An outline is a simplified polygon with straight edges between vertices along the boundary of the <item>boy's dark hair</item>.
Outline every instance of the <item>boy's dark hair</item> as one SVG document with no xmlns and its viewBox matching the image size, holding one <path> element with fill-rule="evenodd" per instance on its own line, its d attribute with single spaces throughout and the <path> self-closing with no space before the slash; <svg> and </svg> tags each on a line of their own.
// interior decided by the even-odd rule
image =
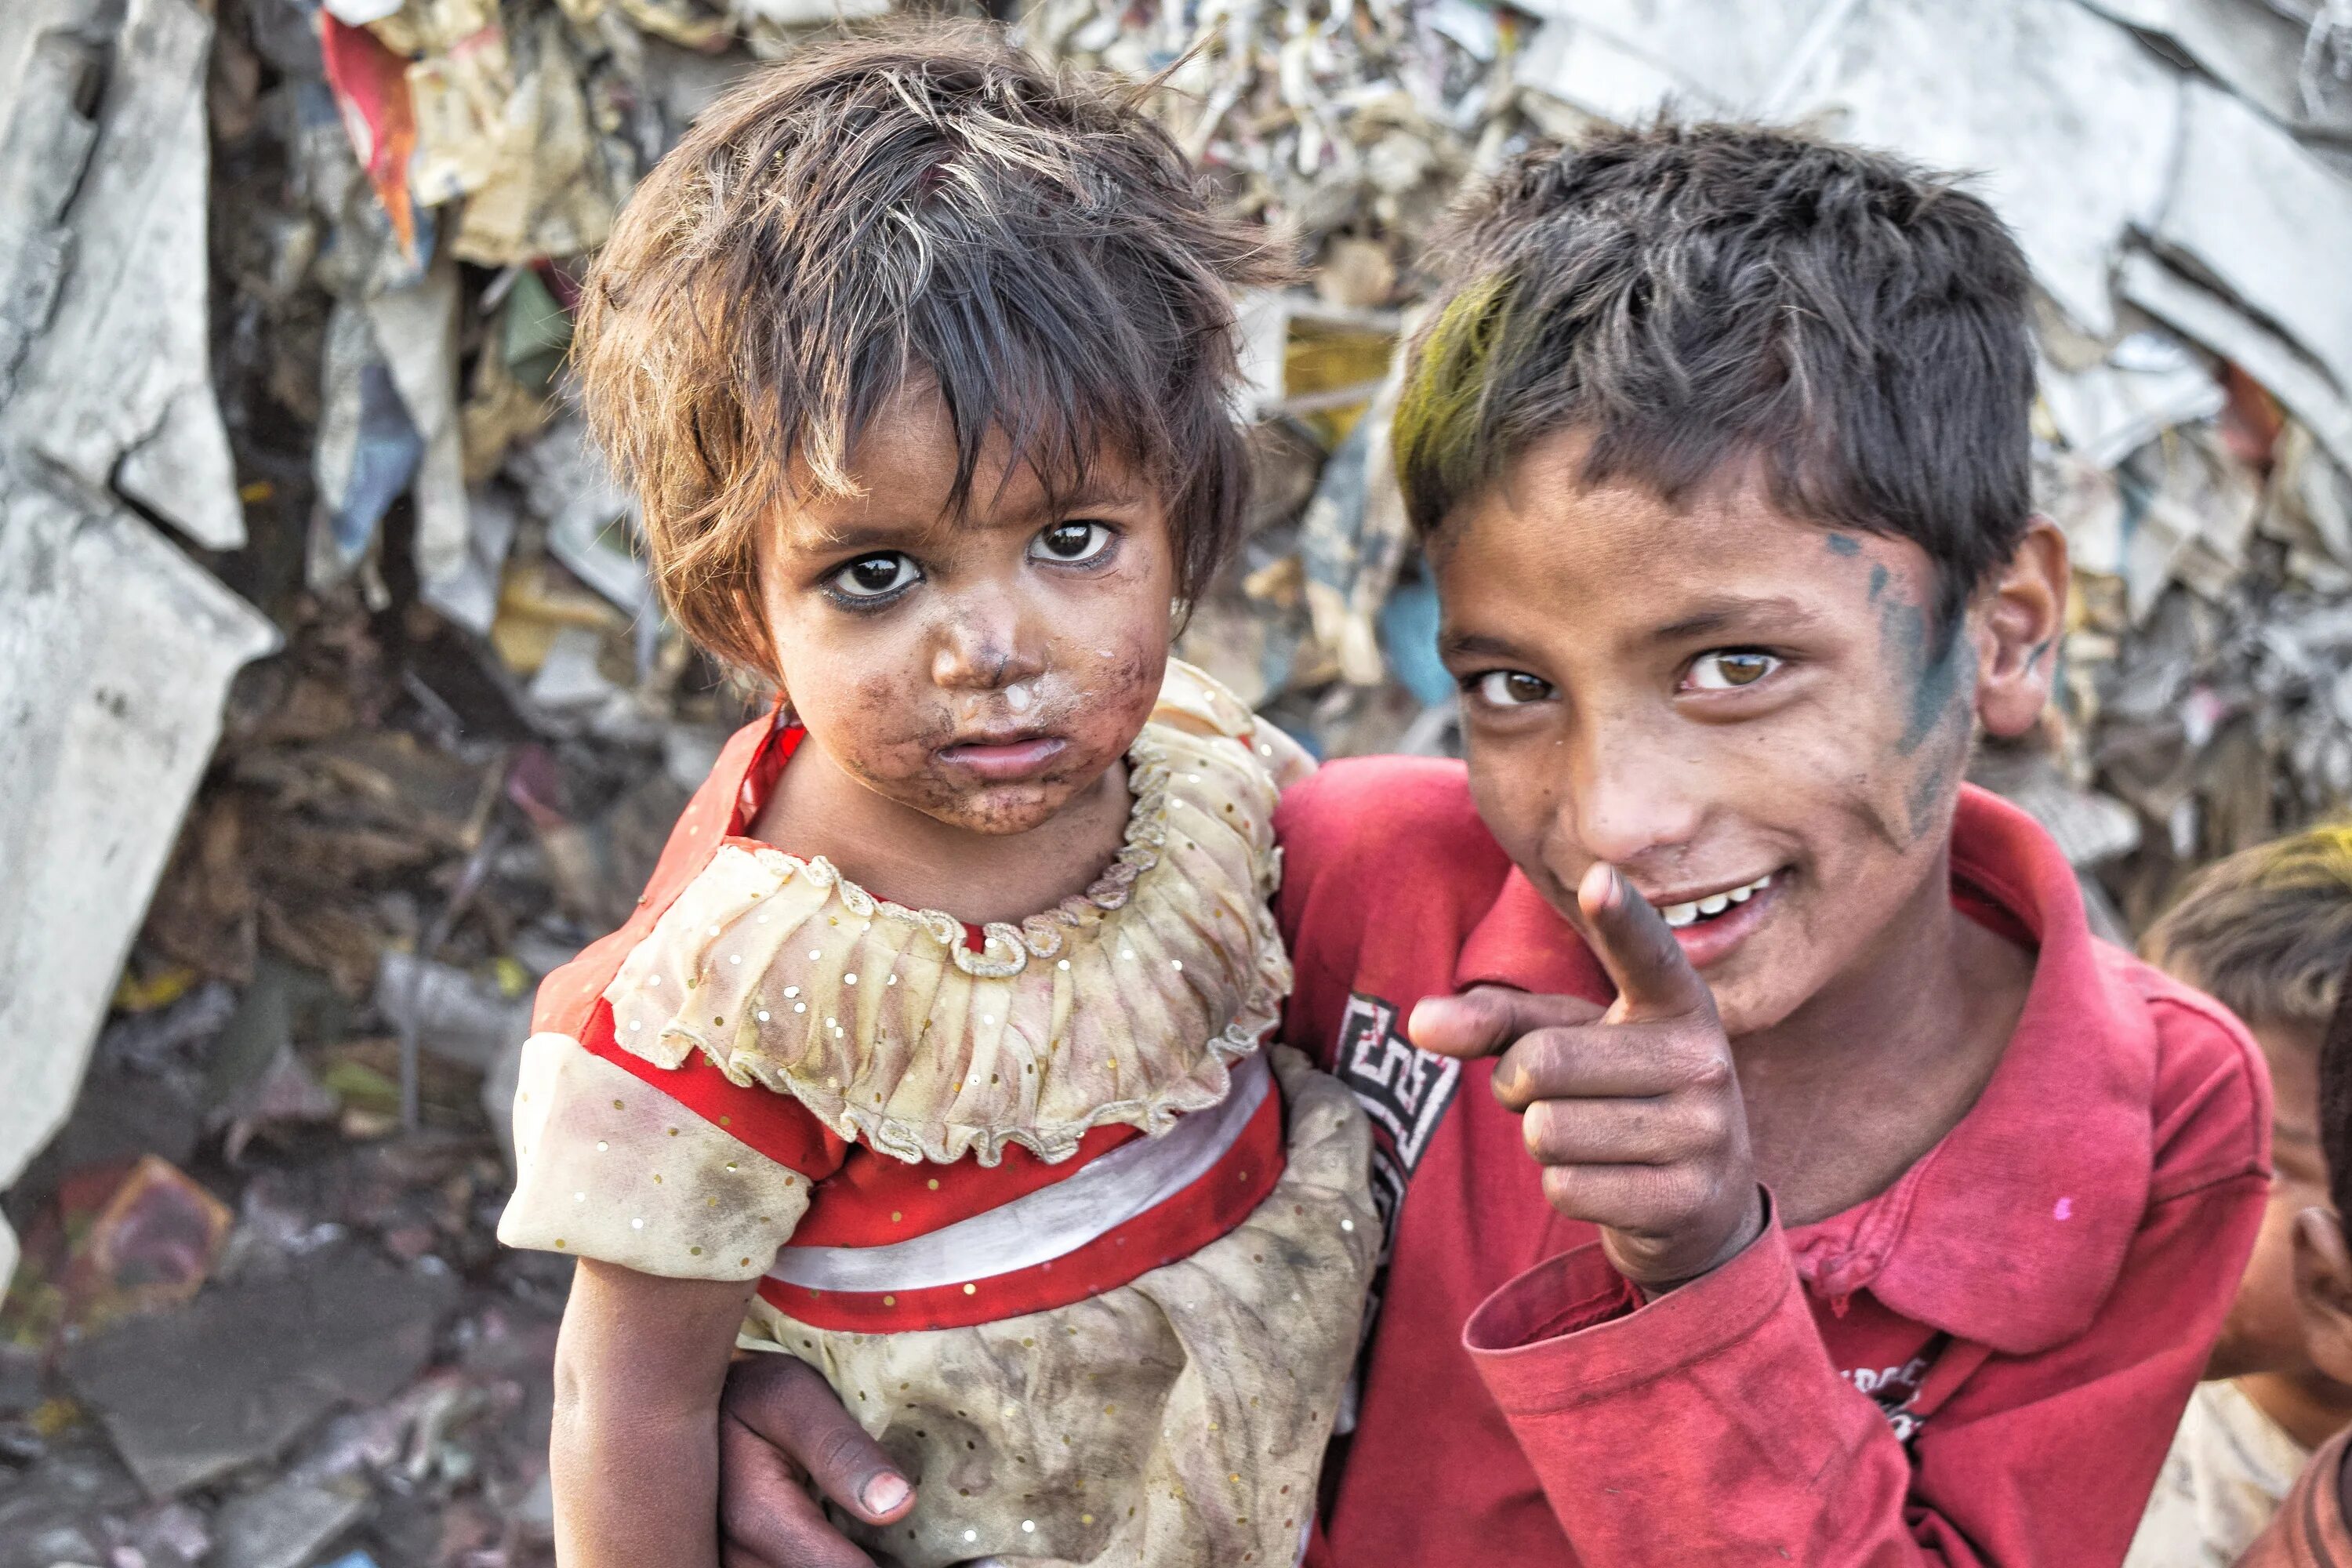
<svg viewBox="0 0 2352 1568">
<path fill-rule="evenodd" d="M 1522 153 L 1458 206 L 1438 247 L 1451 281 L 1419 337 L 1395 421 L 1394 449 L 1407 509 L 1424 535 L 1538 439 L 1571 427 L 1590 436 L 1582 481 L 1633 480 L 1673 503 L 1746 461 L 1758 464 L 1773 504 L 1794 516 L 1914 541 L 1937 563 L 1946 626 L 1977 584 L 2016 548 L 2030 518 L 2029 422 L 2034 379 L 2027 264 L 2012 236 L 1984 203 L 1901 159 L 1750 125 L 1662 123 Z"/>
<path fill-rule="evenodd" d="M 1167 504 L 1178 547 L 1180 591 L 1192 597 L 1236 539 L 1247 498 L 1244 448 L 1228 404 L 1236 372 L 1231 289 L 1278 280 L 1286 271 L 1254 228 L 1225 214 L 1140 102 L 1150 90 L 1051 69 L 980 24 L 925 24 L 801 48 L 709 110 L 635 193 L 586 281 L 574 355 L 593 432 L 640 495 L 656 580 L 686 632 L 730 662 L 776 673 L 756 587 L 759 524 L 787 494 L 855 492 L 850 453 L 867 426 L 904 388 L 937 387 L 958 443 L 954 505 L 1002 476 L 979 474 L 983 444 L 998 434 L 1055 493 L 1076 488 L 1106 448 L 1139 466 Z"/>
<path fill-rule="evenodd" d="M 2330 1203 L 2339 1215 L 2352 1225 L 2352 984 L 2344 984 L 2324 1035 L 2319 1064 L 2318 1134 L 2326 1169 Z"/>
<path fill-rule="evenodd" d="M 2209 993 L 2250 1024 L 2287 1023 L 2316 1030 L 2340 1021 L 2343 979 L 2352 962 L 2352 822 L 2339 820 L 2238 852 L 2204 869 L 2147 931 L 2140 946 L 2148 961 Z"/>
</svg>

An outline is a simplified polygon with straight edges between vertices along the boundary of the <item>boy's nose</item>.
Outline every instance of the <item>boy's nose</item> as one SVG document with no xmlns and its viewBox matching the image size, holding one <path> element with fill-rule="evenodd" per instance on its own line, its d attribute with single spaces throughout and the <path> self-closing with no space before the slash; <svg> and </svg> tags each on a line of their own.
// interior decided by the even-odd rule
<svg viewBox="0 0 2352 1568">
<path fill-rule="evenodd" d="M 1604 747 L 1579 773 L 1565 801 L 1576 840 L 1588 856 L 1630 870 L 1638 870 L 1643 862 L 1687 845 L 1695 838 L 1704 810 L 1697 767 L 1660 752 L 1654 741 L 1645 744 L 1620 743 Z"/>
</svg>

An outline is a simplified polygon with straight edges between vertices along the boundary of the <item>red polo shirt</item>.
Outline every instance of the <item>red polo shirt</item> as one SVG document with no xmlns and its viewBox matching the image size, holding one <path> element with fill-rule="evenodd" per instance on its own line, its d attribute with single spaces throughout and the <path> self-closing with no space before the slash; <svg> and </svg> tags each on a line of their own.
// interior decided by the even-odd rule
<svg viewBox="0 0 2352 1568">
<path fill-rule="evenodd" d="M 2229 1306 L 2260 1219 L 2267 1187 L 2269 1086 L 2251 1037 L 2220 1005 L 2090 936 L 2070 868 L 2030 817 L 1974 789 L 1962 796 L 1951 851 L 1955 907 L 2036 952 L 2035 974 L 2015 1037 L 1975 1107 L 1887 1191 L 1822 1223 L 1768 1232 L 1728 1266 L 1643 1308 L 1604 1260 L 1592 1228 L 1549 1208 L 1514 1117 L 1489 1094 L 1490 1062 L 1461 1064 L 1415 1050 L 1402 1037 L 1412 1004 L 1483 981 L 1602 999 L 1607 984 L 1584 945 L 1507 860 L 1475 816 L 1459 764 L 1381 758 L 1331 765 L 1286 796 L 1278 821 L 1287 864 L 1280 908 L 1298 976 L 1285 1034 L 1350 1083 L 1376 1122 L 1374 1175 L 1391 1246 L 1363 1363 L 1357 1431 L 1336 1453 L 1336 1493 L 1310 1562 L 1344 1568 L 1454 1568 L 1460 1563 L 2116 1563 L 2121 1561 L 2185 1401 Z"/>
</svg>

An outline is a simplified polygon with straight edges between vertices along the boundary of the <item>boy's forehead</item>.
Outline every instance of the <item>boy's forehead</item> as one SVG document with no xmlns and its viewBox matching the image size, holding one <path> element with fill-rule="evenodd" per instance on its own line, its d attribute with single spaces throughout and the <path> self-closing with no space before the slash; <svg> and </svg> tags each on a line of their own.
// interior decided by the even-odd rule
<svg viewBox="0 0 2352 1568">
<path fill-rule="evenodd" d="M 1916 605 L 1933 590 L 1934 570 L 1925 552 L 1908 540 L 1830 525 L 1790 513 L 1774 502 L 1757 467 L 1726 469 L 1684 495 L 1669 497 L 1643 483 L 1620 479 L 1585 481 L 1585 443 L 1570 434 L 1538 444 L 1458 509 L 1430 552 L 1451 611 L 1557 616 L 1563 629 L 1670 638 L 1733 630 L 1756 620 L 1815 623 L 1846 619 L 1874 625 L 1889 597 Z"/>
</svg>

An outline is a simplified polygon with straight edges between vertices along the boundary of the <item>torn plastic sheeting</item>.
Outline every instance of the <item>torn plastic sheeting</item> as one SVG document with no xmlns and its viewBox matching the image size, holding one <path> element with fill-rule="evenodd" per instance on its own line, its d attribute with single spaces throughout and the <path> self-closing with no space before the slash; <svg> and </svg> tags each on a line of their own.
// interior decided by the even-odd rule
<svg viewBox="0 0 2352 1568">
<path fill-rule="evenodd" d="M 2039 377 L 2042 398 L 2070 449 L 2102 468 L 2110 468 L 2165 429 L 2219 415 L 2226 401 L 2225 391 L 2207 366 L 2178 342 L 2158 333 L 2144 331 L 2129 335 L 2111 350 L 2104 363 L 2071 373 L 2044 363 Z"/>
<path fill-rule="evenodd" d="M 35 449 L 99 496 L 119 489 L 207 549 L 238 548 L 246 540 L 227 441 L 211 382 L 206 255 L 207 146 L 203 102 L 213 23 L 188 0 L 133 0 L 120 12 L 91 0 L 17 0 L 0 12 L 0 68 L 16 77 L 0 83 L 0 443 Z M 97 85 L 94 125 L 76 100 Z"/>
<path fill-rule="evenodd" d="M 12 714 L 11 743 L 0 752 L 0 816 L 13 829 L 0 836 L 0 882 L 12 891 L 0 911 L 0 966 L 34 983 L 0 987 L 0 1185 L 11 1182 L 65 1120 L 138 923 L 174 840 L 180 816 L 212 752 L 228 680 L 243 664 L 278 646 L 276 629 L 139 520 L 123 511 L 89 512 L 0 470 L 0 709 Z M 0 1226 L 0 1278 L 13 1263 L 13 1242 Z"/>
<path fill-rule="evenodd" d="M 373 187 L 404 253 L 416 255 L 415 206 L 409 185 L 410 159 L 415 148 L 416 125 L 406 77 L 406 62 L 366 28 L 348 25 L 331 13 L 320 19 L 322 55 L 326 76 L 358 160 Z"/>
<path fill-rule="evenodd" d="M 646 617 L 657 607 L 646 569 L 633 551 L 637 514 L 634 497 L 614 480 L 606 464 L 589 442 L 583 423 L 573 415 L 557 422 L 530 442 L 519 444 L 509 460 L 509 472 L 522 488 L 528 506 L 548 524 L 548 549 L 564 566 L 604 598 L 632 616 Z"/>
<path fill-rule="evenodd" d="M 326 405 L 314 453 L 314 475 L 319 489 L 320 525 L 314 534 L 310 576 L 314 587 L 332 584 L 352 570 L 370 549 L 383 514 L 401 492 L 412 491 L 416 515 L 415 554 L 420 582 L 439 585 L 467 573 L 473 547 L 464 481 L 464 460 L 456 393 L 457 283 L 454 266 L 440 261 L 415 286 L 359 301 L 339 300 L 331 318 L 323 374 Z"/>
<path fill-rule="evenodd" d="M 1304 589 L 1316 640 L 1336 662 L 1341 678 L 1354 685 L 1379 686 L 1387 673 L 1378 641 L 1377 620 L 1403 558 L 1409 530 L 1391 457 L 1391 423 L 1402 384 L 1401 369 L 1393 369 L 1372 403 L 1328 462 L 1300 524 L 1300 551 L 1306 572 Z"/>
<path fill-rule="evenodd" d="M 373 23 L 383 20 L 398 13 L 403 7 L 404 0 L 323 0 L 323 8 L 331 16 L 352 27 L 363 27 Z"/>
<path fill-rule="evenodd" d="M 2149 232 L 2158 245 L 2189 257 L 2261 316 L 2278 324 L 2327 369 L 2339 388 L 2352 387 L 2352 290 L 2343 287 L 2340 262 L 2352 255 L 2352 184 L 2331 171 L 2284 132 L 2234 97 L 2206 83 L 2189 82 L 2178 176 Z M 2314 265 L 2322 258 L 2339 265 Z"/>
<path fill-rule="evenodd" d="M 2244 314 L 2237 305 L 2189 281 L 2150 255 L 2137 251 L 2126 256 L 2117 274 L 2118 293 L 2125 299 L 2236 365 L 2279 400 L 2317 438 L 2337 463 L 2352 470 L 2352 405 L 2323 371 L 2294 345 Z"/>
<path fill-rule="evenodd" d="M 436 610 L 478 636 L 488 636 L 496 619 L 502 574 L 516 534 L 519 518 L 514 502 L 503 489 L 484 485 L 468 492 L 467 517 L 470 533 L 466 557 L 459 569 L 445 577 L 420 583 L 420 597 Z"/>
<path fill-rule="evenodd" d="M 2155 58 L 2130 32 L 2074 5 L 2043 0 L 1989 0 L 1965 6 L 1940 0 L 1781 0 L 1741 6 L 1732 26 L 1719 0 L 1542 0 L 1535 8 L 1549 18 L 1514 70 L 1517 81 L 1612 121 L 1637 122 L 1672 95 L 1692 109 L 1816 121 L 1839 138 L 1894 148 L 1937 167 L 1983 173 L 1978 187 L 2015 229 L 2043 287 L 2085 331 L 2105 337 L 2115 322 L 2107 276 L 2126 227 L 2147 219 L 2163 197 L 2180 116 L 2181 74 Z"/>
<path fill-rule="evenodd" d="M 562 15 L 551 7 L 529 27 L 504 36 L 504 53 L 511 54 L 509 82 L 486 81 L 482 89 L 506 91 L 494 122 L 485 178 L 468 193 L 448 226 L 450 253 L 459 259 L 492 267 L 528 263 L 548 256 L 582 256 L 603 243 L 638 173 L 624 145 L 601 134 L 590 104 L 585 63 Z"/>
<path fill-rule="evenodd" d="M 2167 39 L 2174 47 L 2272 118 L 2298 130 L 2340 135 L 2352 132 L 2352 93 L 2321 75 L 2314 82 L 2321 89 L 2315 105 L 2305 97 L 2304 68 L 2312 22 L 2294 20 L 2263 0 L 2081 0 L 2084 4 L 2121 24 Z"/>
<path fill-rule="evenodd" d="M 326 396 L 313 452 L 313 475 L 318 489 L 319 520 L 313 533 L 309 575 L 313 587 L 326 587 L 344 578 L 368 554 L 383 515 L 409 485 L 424 455 L 425 442 L 401 399 L 388 366 L 380 356 L 364 310 L 356 303 L 338 300 L 330 319 L 322 378 Z"/>
</svg>

